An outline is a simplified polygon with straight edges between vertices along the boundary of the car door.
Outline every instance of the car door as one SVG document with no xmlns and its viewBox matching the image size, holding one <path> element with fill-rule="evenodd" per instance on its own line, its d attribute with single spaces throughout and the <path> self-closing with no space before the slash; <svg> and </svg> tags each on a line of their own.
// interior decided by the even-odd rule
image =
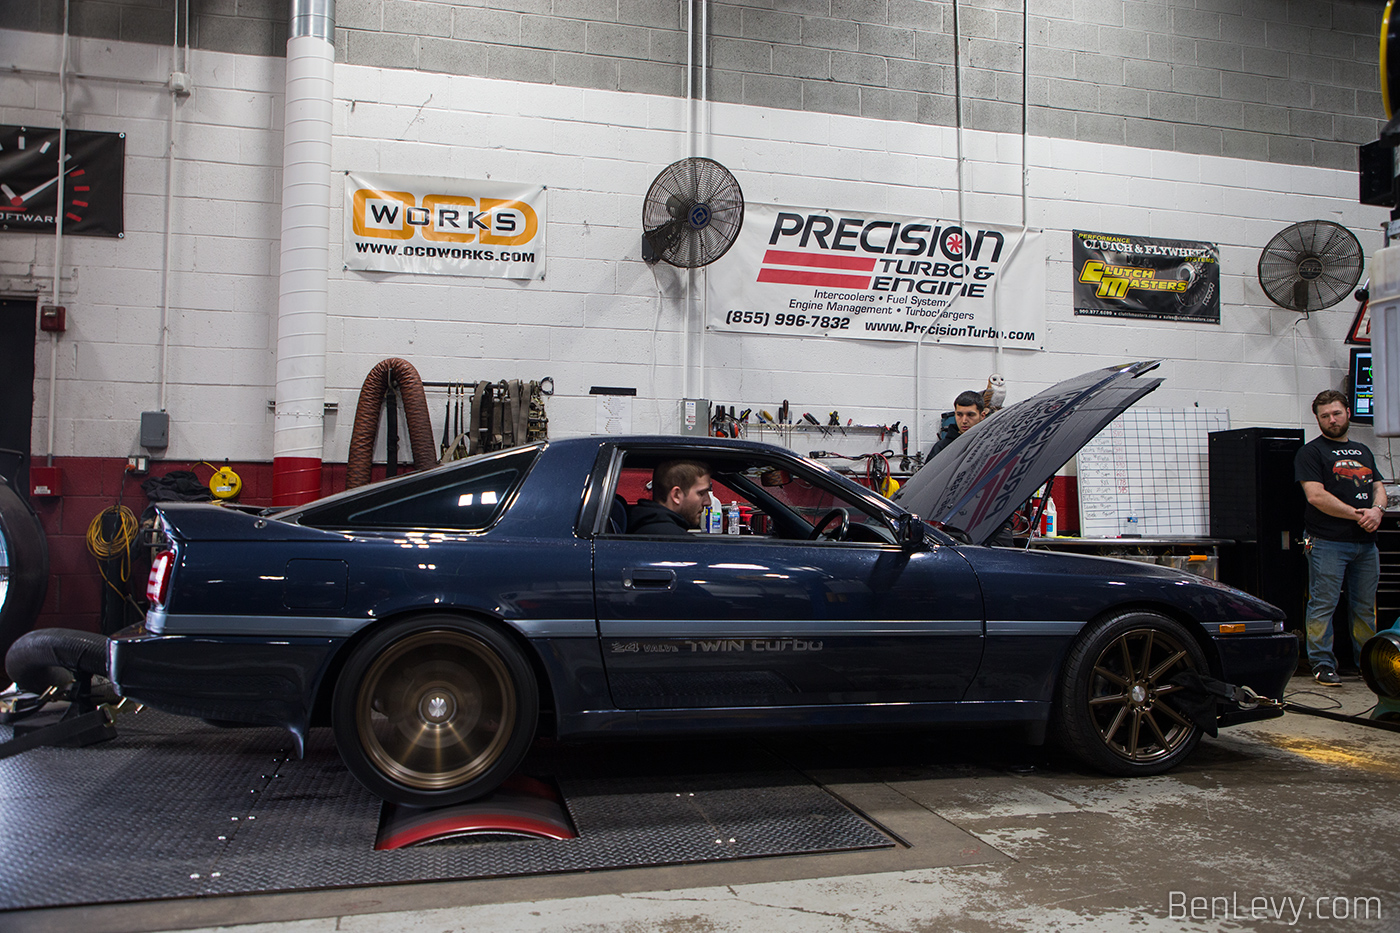
<svg viewBox="0 0 1400 933">
<path fill-rule="evenodd" d="M 982 598 L 976 577 L 956 548 L 936 545 L 909 552 L 884 541 L 806 540 L 763 534 L 694 534 L 682 536 L 643 536 L 612 533 L 606 526 L 594 539 L 595 598 L 604 665 L 614 702 L 623 709 L 708 708 L 949 701 L 961 699 L 981 659 L 983 627 Z M 793 462 L 777 462 L 772 466 L 797 473 L 809 492 L 874 521 L 859 497 L 814 475 L 802 476 Z"/>
</svg>

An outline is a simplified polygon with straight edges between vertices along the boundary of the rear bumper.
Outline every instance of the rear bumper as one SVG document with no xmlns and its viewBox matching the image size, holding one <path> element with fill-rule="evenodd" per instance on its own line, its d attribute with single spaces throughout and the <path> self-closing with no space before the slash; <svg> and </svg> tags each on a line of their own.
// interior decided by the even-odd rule
<svg viewBox="0 0 1400 933">
<path fill-rule="evenodd" d="M 1297 637 L 1289 632 L 1264 635 L 1217 636 L 1213 639 L 1221 664 L 1221 679 L 1232 685 L 1249 687 L 1262 696 L 1281 700 L 1288 682 L 1296 669 L 1299 649 Z M 1225 726 L 1282 716 L 1282 711 L 1270 708 L 1259 708 L 1252 710 L 1227 710 L 1219 716 L 1219 725 Z"/>
<path fill-rule="evenodd" d="M 342 639 L 305 637 L 271 639 L 196 635 L 154 635 L 137 625 L 114 634 L 110 648 L 111 677 L 120 694 L 164 711 L 207 719 L 279 726 L 303 735 L 310 722 L 318 688 L 338 647 L 343 643 Z"/>
</svg>

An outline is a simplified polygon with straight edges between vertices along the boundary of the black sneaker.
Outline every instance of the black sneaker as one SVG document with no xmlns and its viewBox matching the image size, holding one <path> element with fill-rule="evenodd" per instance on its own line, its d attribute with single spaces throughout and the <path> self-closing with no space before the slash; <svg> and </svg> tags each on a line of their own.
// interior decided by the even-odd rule
<svg viewBox="0 0 1400 933">
<path fill-rule="evenodd" d="M 1314 673 L 1314 680 L 1319 684 L 1324 686 L 1337 687 L 1342 686 L 1342 681 L 1339 675 L 1332 668 L 1318 668 Z"/>
</svg>

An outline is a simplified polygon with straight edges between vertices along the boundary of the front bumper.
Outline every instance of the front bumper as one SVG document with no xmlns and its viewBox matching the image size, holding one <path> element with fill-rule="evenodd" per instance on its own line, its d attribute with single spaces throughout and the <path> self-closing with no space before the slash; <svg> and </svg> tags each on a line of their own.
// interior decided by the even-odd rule
<svg viewBox="0 0 1400 933">
<path fill-rule="evenodd" d="M 1220 678 L 1229 684 L 1249 687 L 1262 696 L 1278 699 L 1283 697 L 1288 681 L 1296 669 L 1299 650 L 1297 637 L 1289 632 L 1263 635 L 1214 636 L 1213 640 L 1221 665 Z M 1251 710 L 1227 710 L 1219 716 L 1219 726 L 1226 726 L 1282 716 L 1282 710 L 1261 707 Z"/>
</svg>

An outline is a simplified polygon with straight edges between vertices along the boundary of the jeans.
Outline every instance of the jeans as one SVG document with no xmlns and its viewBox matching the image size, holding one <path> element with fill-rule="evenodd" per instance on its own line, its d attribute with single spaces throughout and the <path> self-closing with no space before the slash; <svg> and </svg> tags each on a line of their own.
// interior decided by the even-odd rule
<svg viewBox="0 0 1400 933">
<path fill-rule="evenodd" d="M 1359 660 L 1362 644 L 1375 634 L 1375 597 L 1379 576 L 1379 551 L 1374 543 L 1333 541 L 1313 537 L 1307 553 L 1308 573 L 1308 595 L 1306 614 L 1307 655 L 1313 671 L 1326 666 L 1336 671 L 1337 663 L 1334 653 L 1332 617 L 1338 602 L 1344 580 L 1348 591 L 1350 628 L 1355 658 Z"/>
</svg>

